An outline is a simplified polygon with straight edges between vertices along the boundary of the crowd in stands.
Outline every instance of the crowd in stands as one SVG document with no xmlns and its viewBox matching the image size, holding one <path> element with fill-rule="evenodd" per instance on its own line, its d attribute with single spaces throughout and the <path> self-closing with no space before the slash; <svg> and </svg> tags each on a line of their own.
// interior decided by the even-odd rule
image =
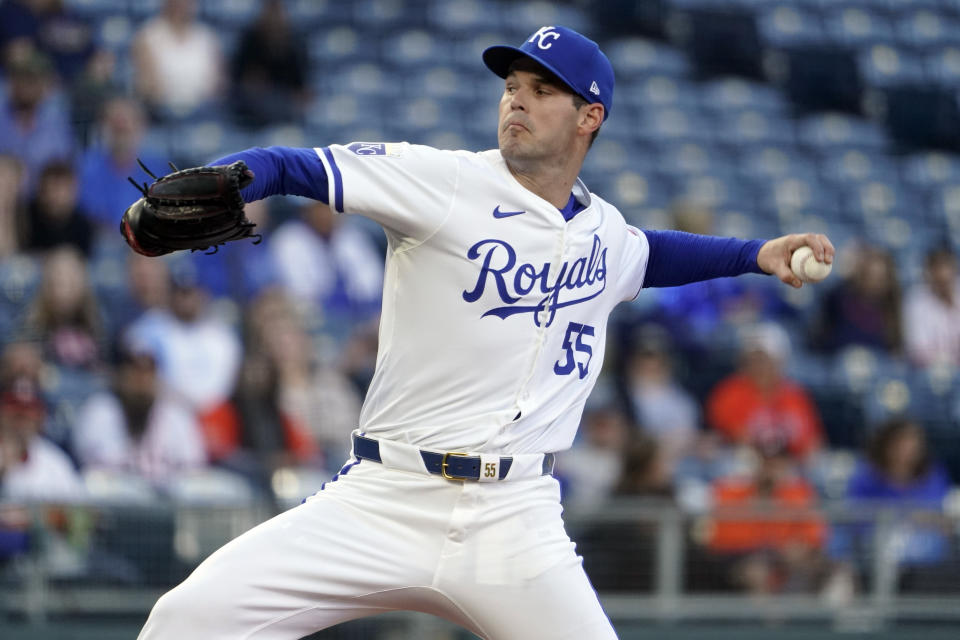
<svg viewBox="0 0 960 640">
<path fill-rule="evenodd" d="M 318 92 L 303 35 L 292 25 L 281 0 L 268 0 L 230 46 L 199 14 L 195 0 L 167 0 L 141 24 L 122 53 L 98 45 L 99 19 L 77 13 L 64 0 L 1 0 L 0 5 L 0 472 L 0 500 L 65 502 L 104 499 L 104 473 L 117 485 L 142 486 L 151 497 L 179 495 L 176 485 L 195 471 L 214 470 L 242 478 L 252 495 L 269 498 L 274 471 L 299 467 L 332 474 L 344 461 L 375 360 L 384 247 L 382 236 L 362 220 L 337 217 L 322 203 L 291 198 L 250 203 L 246 213 L 264 235 L 264 244 L 232 243 L 216 252 L 147 259 L 128 251 L 116 228 L 123 211 L 138 195 L 126 179 L 143 180 L 136 158 L 158 173 L 169 159 L 150 136 L 159 127 L 215 114 L 252 133 L 277 122 L 301 123 Z M 870 390 L 842 387 L 844 413 L 821 392 L 858 372 L 839 368 L 847 361 L 947 382 L 946 405 L 934 422 L 960 430 L 960 394 L 951 395 L 960 367 L 960 264 L 950 243 L 931 245 L 909 279 L 889 248 L 867 241 L 847 244 L 834 276 L 816 289 L 812 304 L 799 310 L 784 287 L 762 276 L 709 281 L 671 290 L 645 291 L 614 319 L 606 371 L 585 412 L 577 443 L 558 460 L 567 507 L 586 512 L 619 498 L 651 498 L 701 517 L 692 552 L 717 568 L 715 575 L 691 576 L 691 584 L 763 593 L 802 591 L 862 581 L 871 549 L 869 524 L 830 527 L 820 508 L 834 498 L 865 505 L 879 499 L 942 513 L 952 483 L 960 482 L 960 458 L 940 460 L 925 423 L 888 392 L 875 413 L 869 406 Z M 649 589 L 654 528 L 639 520 L 635 529 L 599 525 L 578 539 L 598 589 Z M 927 514 L 926 520 L 904 519 L 899 551 L 904 574 L 918 585 L 942 585 L 944 572 L 932 569 L 958 557 L 956 523 Z M 700 233 L 721 233 L 710 208 L 677 199 L 670 227 Z M 0 510 L 0 558 L 23 550 L 23 518 Z M 829 478 L 838 450 L 854 456 L 838 492 Z M 742 507 L 781 506 L 801 515 L 788 519 L 743 511 Z"/>
</svg>

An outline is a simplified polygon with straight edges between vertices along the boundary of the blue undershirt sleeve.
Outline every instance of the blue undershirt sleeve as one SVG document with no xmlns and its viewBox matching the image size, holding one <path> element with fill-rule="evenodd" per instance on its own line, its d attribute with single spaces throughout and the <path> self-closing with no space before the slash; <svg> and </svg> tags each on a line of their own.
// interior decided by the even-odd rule
<svg viewBox="0 0 960 640">
<path fill-rule="evenodd" d="M 720 277 L 735 276 L 747 273 L 764 273 L 757 263 L 757 255 L 765 240 L 746 240 L 700 235 L 676 231 L 654 231 L 644 230 L 649 244 L 649 257 L 643 287 L 647 288 L 676 286 Z"/>
<path fill-rule="evenodd" d="M 220 158 L 209 163 L 211 165 L 229 164 L 238 160 L 243 160 L 255 175 L 254 181 L 241 192 L 245 201 L 250 202 L 262 199 L 272 195 L 293 195 L 304 196 L 328 203 L 328 181 L 325 169 L 315 150 L 311 148 L 297 148 L 274 146 L 266 148 L 255 147 Z"/>
</svg>

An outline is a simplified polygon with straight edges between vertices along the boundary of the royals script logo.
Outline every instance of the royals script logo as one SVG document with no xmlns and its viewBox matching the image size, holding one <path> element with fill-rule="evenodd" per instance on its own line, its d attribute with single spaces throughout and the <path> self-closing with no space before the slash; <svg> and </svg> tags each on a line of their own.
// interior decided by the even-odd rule
<svg viewBox="0 0 960 640">
<path fill-rule="evenodd" d="M 562 262 L 554 274 L 549 263 L 538 265 L 518 262 L 516 251 L 508 242 L 496 239 L 481 240 L 468 249 L 467 256 L 472 261 L 482 261 L 476 285 L 462 294 L 464 300 L 469 303 L 477 302 L 483 295 L 488 285 L 493 287 L 504 305 L 487 310 L 481 317 L 496 316 L 503 319 L 516 314 L 531 313 L 537 326 L 549 326 L 553 321 L 558 309 L 582 303 L 597 297 L 606 289 L 606 248 L 602 246 L 598 236 L 594 235 L 590 255 L 570 262 Z M 528 294 L 543 295 L 533 304 L 519 304 Z"/>
</svg>

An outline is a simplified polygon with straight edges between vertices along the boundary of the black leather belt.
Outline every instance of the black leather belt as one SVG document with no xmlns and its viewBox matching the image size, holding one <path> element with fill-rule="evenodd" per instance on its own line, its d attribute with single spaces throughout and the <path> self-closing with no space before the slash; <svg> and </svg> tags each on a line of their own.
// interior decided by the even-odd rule
<svg viewBox="0 0 960 640">
<path fill-rule="evenodd" d="M 440 475 L 447 479 L 466 480 L 479 480 L 481 472 L 481 457 L 455 452 L 439 453 L 421 449 L 419 452 L 428 471 L 432 474 Z M 377 440 L 359 435 L 353 435 L 353 452 L 356 457 L 382 463 L 379 444 Z M 498 467 L 498 477 L 501 481 L 506 477 L 513 463 L 513 457 L 500 457 Z M 552 473 L 555 457 L 553 453 L 543 455 L 542 476 Z"/>
</svg>

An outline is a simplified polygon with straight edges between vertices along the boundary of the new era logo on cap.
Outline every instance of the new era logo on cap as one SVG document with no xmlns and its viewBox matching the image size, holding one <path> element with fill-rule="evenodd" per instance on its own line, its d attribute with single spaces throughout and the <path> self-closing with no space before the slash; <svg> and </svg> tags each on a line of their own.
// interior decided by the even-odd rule
<svg viewBox="0 0 960 640">
<path fill-rule="evenodd" d="M 543 26 L 536 31 L 519 47 L 501 45 L 489 47 L 483 53 L 483 61 L 494 73 L 503 78 L 508 75 L 511 63 L 519 57 L 528 57 L 536 61 L 555 74 L 575 93 L 591 103 L 600 102 L 604 107 L 604 120 L 611 112 L 614 81 L 612 65 L 596 43 L 575 31 L 561 26 Z"/>
</svg>

